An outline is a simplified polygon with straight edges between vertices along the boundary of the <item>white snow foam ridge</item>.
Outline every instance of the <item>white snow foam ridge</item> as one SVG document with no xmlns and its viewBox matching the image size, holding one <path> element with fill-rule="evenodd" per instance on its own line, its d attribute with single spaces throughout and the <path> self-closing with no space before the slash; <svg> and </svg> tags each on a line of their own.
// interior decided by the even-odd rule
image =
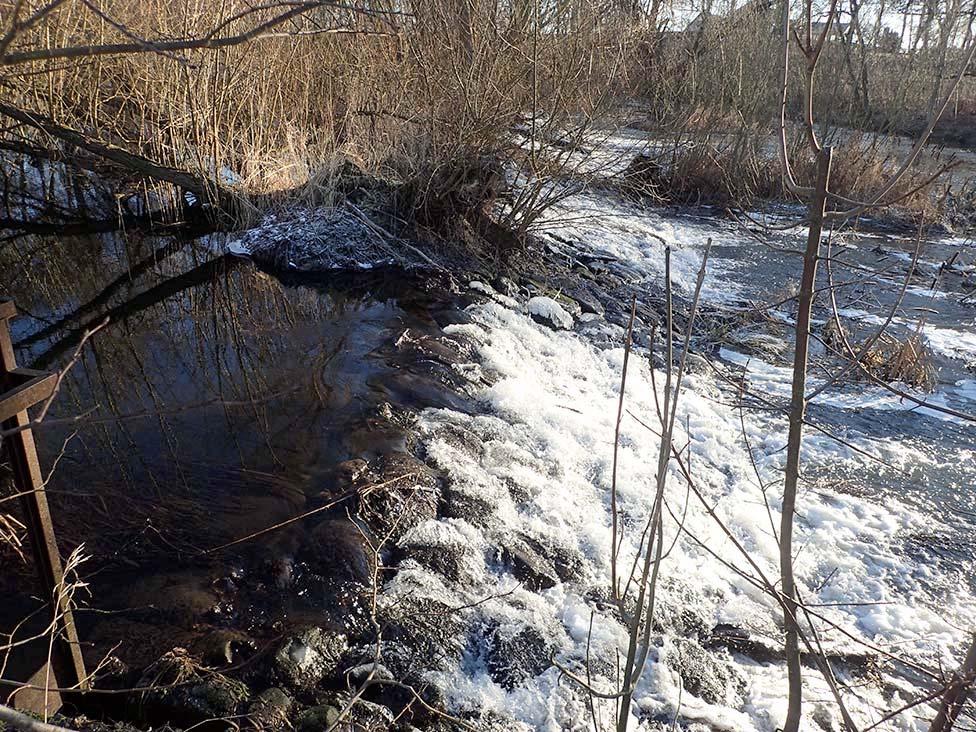
<svg viewBox="0 0 976 732">
<path fill-rule="evenodd" d="M 474 323 L 446 329 L 476 341 L 482 370 L 494 376 L 480 395 L 487 413 L 474 417 L 445 409 L 424 410 L 419 421 L 429 456 L 444 473 L 453 494 L 484 507 L 466 517 L 437 520 L 409 539 L 466 552 L 454 580 L 410 561 L 386 587 L 387 599 L 419 594 L 465 610 L 476 632 L 460 660 L 428 671 L 454 711 L 489 709 L 512 719 L 507 730 L 591 730 L 587 695 L 548 661 L 549 657 L 581 674 L 588 654 L 592 684 L 605 691 L 615 687 L 617 658 L 626 654 L 626 633 L 609 605 L 610 494 L 614 425 L 623 357 L 623 348 L 599 349 L 579 333 L 552 330 L 495 301 L 468 307 Z M 721 651 L 707 654 L 700 671 L 719 693 L 677 671 L 698 646 L 686 639 L 723 622 L 768 639 L 774 650 L 781 643 L 780 612 L 774 600 L 736 572 L 754 573 L 729 538 L 703 508 L 672 463 L 666 488 L 665 547 L 673 546 L 663 564 L 657 615 L 664 629 L 651 650 L 649 664 L 634 696 L 632 729 L 655 729 L 675 718 L 723 730 L 772 730 L 783 724 L 786 708 L 786 668 L 774 658 L 755 660 Z M 799 501 L 796 532 L 796 569 L 803 597 L 839 630 L 820 624 L 821 640 L 832 653 L 865 653 L 858 640 L 922 661 L 955 666 L 963 634 L 959 629 L 976 608 L 966 588 L 937 602 L 925 592 L 924 575 L 937 569 L 921 565 L 902 549 L 905 534 L 933 529 L 934 520 L 894 498 L 876 502 L 819 484 L 805 486 Z M 683 446 L 700 493 L 768 577 L 777 578 L 778 481 L 784 460 L 785 419 L 745 414 L 745 428 L 762 481 L 773 486 L 764 496 L 742 437 L 741 414 L 708 369 L 688 375 L 681 398 L 676 443 Z M 643 524 L 651 508 L 658 440 L 649 362 L 637 353 L 632 355 L 620 441 L 618 496 L 623 528 L 623 566 L 635 556 Z M 499 547 L 516 534 L 574 559 L 576 569 L 547 589 L 533 591 L 518 583 L 510 564 L 499 560 Z M 839 680 L 853 684 L 843 697 L 855 720 L 864 727 L 905 702 L 913 692 L 906 682 L 887 675 L 883 682 L 852 678 L 841 667 Z M 807 729 L 838 724 L 838 711 L 822 678 L 810 668 L 805 673 Z M 809 464 L 862 465 L 870 458 L 819 435 L 804 444 L 804 458 Z M 534 638 L 528 672 L 502 681 L 491 650 L 518 638 Z M 610 729 L 612 703 L 597 700 L 598 728 Z M 909 713 L 887 723 L 892 730 L 922 728 Z M 882 449 L 911 461 L 910 447 L 891 443 Z"/>
</svg>

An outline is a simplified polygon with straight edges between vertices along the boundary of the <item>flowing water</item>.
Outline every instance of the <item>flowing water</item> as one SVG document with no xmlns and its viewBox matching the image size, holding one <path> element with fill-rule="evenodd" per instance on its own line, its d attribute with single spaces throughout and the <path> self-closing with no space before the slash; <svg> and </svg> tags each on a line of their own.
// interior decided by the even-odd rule
<svg viewBox="0 0 976 732">
<path fill-rule="evenodd" d="M 83 544 L 90 559 L 91 608 L 78 613 L 87 654 L 94 662 L 124 637 L 119 656 L 142 665 L 175 644 L 194 645 L 201 622 L 269 638 L 334 601 L 300 577 L 316 517 L 264 535 L 260 530 L 322 506 L 343 461 L 413 450 L 438 470 L 456 497 L 481 500 L 483 517 L 450 510 L 404 538 L 401 546 L 459 552 L 467 569 L 448 581 L 424 564 L 405 563 L 386 589 L 393 601 L 417 594 L 471 610 L 471 637 L 455 662 L 429 670 L 453 710 L 494 709 L 511 717 L 511 729 L 585 729 L 586 700 L 547 662 L 517 675 L 501 674 L 487 636 L 510 627 L 545 639 L 545 653 L 578 665 L 582 653 L 611 658 L 621 633 L 610 621 L 594 635 L 586 623 L 607 580 L 608 496 L 615 400 L 622 362 L 620 317 L 578 317 L 575 332 L 558 332 L 533 322 L 520 303 L 481 285 L 459 297 L 435 277 L 395 269 L 275 276 L 246 260 L 225 256 L 220 242 L 114 236 L 13 240 L 0 251 L 3 292 L 15 298 L 25 315 L 13 323 L 19 360 L 45 369 L 68 362 L 85 333 L 108 319 L 71 370 L 38 440 L 45 467 L 57 466 L 48 485 L 64 551 Z M 852 636 L 952 664 L 974 605 L 976 441 L 971 423 L 919 406 L 862 381 L 844 382 L 814 399 L 801 500 L 797 567 L 806 588 Z M 785 421 L 781 414 L 738 408 L 735 383 L 781 404 L 789 396 L 790 304 L 764 310 L 762 319 L 744 318 L 758 304 L 787 299 L 798 278 L 797 258 L 782 249 L 801 246 L 803 234 L 770 235 L 690 212 L 648 212 L 627 201 L 582 194 L 552 210 L 543 237 L 558 260 L 613 271 L 624 292 L 646 299 L 661 290 L 664 251 L 654 234 L 674 243 L 675 286 L 688 296 L 708 238 L 714 242 L 704 289 L 705 325 L 734 323 L 726 337 L 701 336 L 694 342 L 711 367 L 689 377 L 681 421 L 705 493 L 760 562 L 776 557 L 770 522 L 777 508 L 774 488 L 764 497 L 758 481 L 774 482 L 782 465 Z M 967 300 L 976 253 L 968 241 L 943 239 L 924 242 L 895 318 L 895 333 L 923 332 L 938 376 L 933 394 L 903 387 L 930 403 L 976 413 L 976 307 Z M 729 544 L 691 500 L 674 473 L 669 505 L 687 520 L 667 530 L 675 542 L 672 594 L 709 628 L 724 624 L 775 637 L 775 607 L 712 559 L 742 564 Z M 782 666 L 734 657 L 746 689 L 721 700 L 684 691 L 672 672 L 677 641 L 665 637 L 636 699 L 643 725 L 680 716 L 726 729 L 773 729 L 782 713 Z M 837 294 L 846 328 L 864 336 L 893 308 L 913 257 L 914 241 L 894 235 L 839 232 L 832 240 L 833 280 L 851 282 Z M 620 504 L 630 531 L 646 516 L 656 444 L 644 425 L 653 419 L 650 358 L 640 349 L 628 396 L 629 412 L 622 435 Z M 571 556 L 580 569 L 544 592 L 517 586 L 503 549 L 512 532 Z M 900 686 L 863 692 L 861 716 L 908 693 Z M 22 594 L 0 616 L 7 623 L 32 605 Z M 444 338 L 471 344 L 470 353 L 443 354 Z M 11 595 L 22 569 L 0 577 L 0 591 Z M 207 551 L 257 533 L 254 539 L 215 552 Z M 825 377 L 819 366 L 810 371 L 813 388 Z M 820 307 L 818 329 L 830 315 Z"/>
</svg>

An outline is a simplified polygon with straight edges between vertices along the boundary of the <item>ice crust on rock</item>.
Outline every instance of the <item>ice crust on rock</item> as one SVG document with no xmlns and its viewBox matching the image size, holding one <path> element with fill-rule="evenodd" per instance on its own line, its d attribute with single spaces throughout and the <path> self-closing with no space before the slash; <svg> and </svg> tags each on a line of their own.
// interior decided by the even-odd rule
<svg viewBox="0 0 976 732">
<path fill-rule="evenodd" d="M 527 304 L 527 309 L 530 315 L 535 319 L 557 329 L 569 330 L 573 328 L 574 318 L 555 300 L 546 296 L 537 296 L 530 299 Z"/>
</svg>

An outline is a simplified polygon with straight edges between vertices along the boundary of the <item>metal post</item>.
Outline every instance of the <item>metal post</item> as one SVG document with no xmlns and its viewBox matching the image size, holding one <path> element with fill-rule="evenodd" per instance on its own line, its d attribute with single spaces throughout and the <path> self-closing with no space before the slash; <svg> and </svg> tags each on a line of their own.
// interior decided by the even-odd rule
<svg viewBox="0 0 976 732">
<path fill-rule="evenodd" d="M 51 616 L 56 636 L 51 669 L 46 662 L 25 684 L 47 687 L 49 678 L 53 687 L 87 688 L 87 676 L 71 610 L 63 591 L 63 569 L 31 429 L 28 408 L 44 401 L 54 392 L 57 375 L 17 367 L 10 335 L 9 320 L 16 316 L 15 304 L 9 300 L 0 300 L 0 426 L 6 434 L 2 439 L 13 473 L 16 490 L 22 497 L 22 507 L 33 551 L 34 562 L 46 597 L 50 599 Z M 49 713 L 60 706 L 60 694 L 28 689 L 24 689 L 15 696 L 15 705 L 33 711 Z"/>
</svg>

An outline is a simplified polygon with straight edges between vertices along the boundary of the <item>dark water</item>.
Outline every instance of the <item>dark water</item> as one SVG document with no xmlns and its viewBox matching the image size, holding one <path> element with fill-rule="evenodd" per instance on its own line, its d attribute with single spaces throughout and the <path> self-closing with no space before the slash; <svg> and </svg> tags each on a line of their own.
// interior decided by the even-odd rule
<svg viewBox="0 0 976 732">
<path fill-rule="evenodd" d="M 426 352 L 422 343 L 440 333 L 438 319 L 450 320 L 455 308 L 445 287 L 395 270 L 280 280 L 245 260 L 218 256 L 205 244 L 167 239 L 112 236 L 80 239 L 21 239 L 0 250 L 0 291 L 15 298 L 23 313 L 13 327 L 19 363 L 55 370 L 69 362 L 85 332 L 108 322 L 87 342 L 36 437 L 44 469 L 56 465 L 48 486 L 63 555 L 80 546 L 90 558 L 81 571 L 91 587 L 77 616 L 92 664 L 120 637 L 126 638 L 117 653 L 132 663 L 146 663 L 175 644 L 193 644 L 195 624 L 247 629 L 257 634 L 277 632 L 289 617 L 315 611 L 321 598 L 308 598 L 291 583 L 294 561 L 314 521 L 300 522 L 220 551 L 209 551 L 316 508 L 335 481 L 334 467 L 342 461 L 408 450 L 409 433 L 397 415 L 421 405 L 465 406 L 450 388 L 452 371 Z M 0 623 L 13 621 L 33 606 L 21 580 L 30 569 L 5 556 L 0 592 L 19 599 L 0 610 Z"/>
</svg>

